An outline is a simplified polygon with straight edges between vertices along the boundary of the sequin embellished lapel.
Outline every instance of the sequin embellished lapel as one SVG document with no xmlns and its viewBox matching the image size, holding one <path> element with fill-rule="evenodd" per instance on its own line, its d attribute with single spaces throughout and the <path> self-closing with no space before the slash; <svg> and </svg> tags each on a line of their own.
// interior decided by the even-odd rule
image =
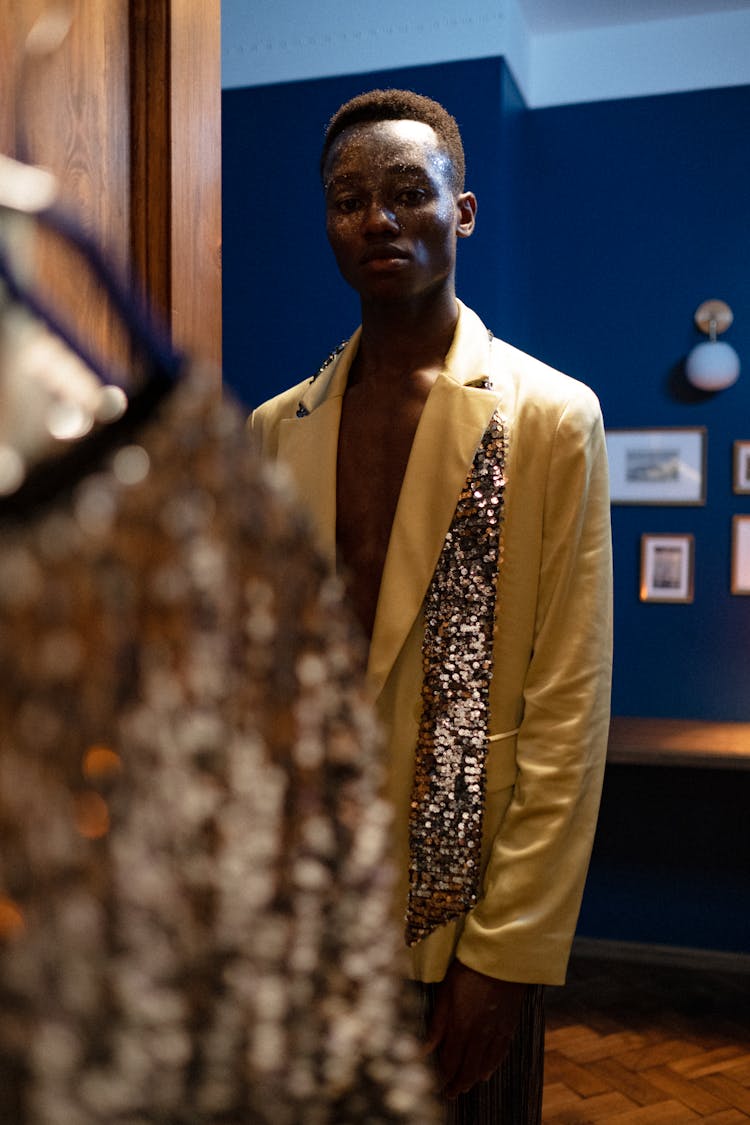
<svg viewBox="0 0 750 1125">
<path fill-rule="evenodd" d="M 411 946 L 442 925 L 468 911 L 477 901 L 479 889 L 486 758 L 488 742 L 489 691 L 492 674 L 497 574 L 501 550 L 500 535 L 503 510 L 505 450 L 505 431 L 499 411 L 495 411 L 485 432 L 456 507 L 425 602 L 422 705 L 410 818 L 410 860 L 406 939 Z"/>
</svg>

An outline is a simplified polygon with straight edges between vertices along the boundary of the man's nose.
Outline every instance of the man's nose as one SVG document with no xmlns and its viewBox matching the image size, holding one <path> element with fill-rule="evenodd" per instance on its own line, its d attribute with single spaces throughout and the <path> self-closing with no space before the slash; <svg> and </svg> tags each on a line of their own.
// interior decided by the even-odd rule
<svg viewBox="0 0 750 1125">
<path fill-rule="evenodd" d="M 365 229 L 369 231 L 392 230 L 399 230 L 400 226 L 394 209 L 387 201 L 373 199 L 365 210 Z"/>
</svg>

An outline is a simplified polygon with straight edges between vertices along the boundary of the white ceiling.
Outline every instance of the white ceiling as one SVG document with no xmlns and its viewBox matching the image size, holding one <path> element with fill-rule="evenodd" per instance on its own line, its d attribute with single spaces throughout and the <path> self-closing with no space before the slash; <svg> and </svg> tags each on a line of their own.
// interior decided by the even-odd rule
<svg viewBox="0 0 750 1125">
<path fill-rule="evenodd" d="M 519 4 L 531 34 L 615 26 L 648 21 L 732 11 L 750 10 L 750 0 L 519 0 Z"/>
<path fill-rule="evenodd" d="M 496 56 L 505 58 L 530 108 L 735 86 L 750 85 L 750 0 L 471 0 L 471 4 L 457 5 L 455 0 L 410 0 L 406 11 L 403 0 L 305 0 L 275 0 L 271 4 L 253 0 L 222 0 L 222 82 L 226 88 L 302 80 Z"/>
</svg>

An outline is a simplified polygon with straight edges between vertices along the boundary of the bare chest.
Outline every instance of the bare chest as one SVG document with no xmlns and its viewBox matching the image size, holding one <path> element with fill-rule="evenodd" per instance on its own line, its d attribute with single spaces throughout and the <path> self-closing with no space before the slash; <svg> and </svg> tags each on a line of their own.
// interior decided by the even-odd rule
<svg viewBox="0 0 750 1125">
<path fill-rule="evenodd" d="M 350 599 L 367 635 L 371 635 L 385 560 L 399 497 L 423 403 L 422 399 L 416 398 L 399 404 L 398 410 L 344 399 L 339 437 L 337 468 L 336 534 L 338 555 Z"/>
</svg>

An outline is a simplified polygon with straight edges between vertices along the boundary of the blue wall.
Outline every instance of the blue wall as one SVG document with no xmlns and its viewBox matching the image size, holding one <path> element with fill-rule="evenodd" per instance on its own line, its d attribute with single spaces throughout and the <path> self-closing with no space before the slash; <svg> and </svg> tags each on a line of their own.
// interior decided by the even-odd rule
<svg viewBox="0 0 750 1125">
<path fill-rule="evenodd" d="M 731 514 L 750 512 L 750 497 L 733 495 L 731 477 L 732 442 L 750 437 L 750 149 L 750 88 L 742 88 L 538 110 L 526 115 L 523 179 L 527 190 L 524 217 L 531 316 L 528 349 L 588 382 L 599 394 L 608 427 L 705 426 L 708 434 L 707 503 L 702 507 L 612 507 L 615 572 L 615 654 L 613 706 L 614 714 L 722 720 L 750 720 L 750 599 L 729 594 Z M 747 830 L 750 773 L 610 765 L 578 932 L 591 937 L 750 952 L 750 834 Z M 701 336 L 691 321 L 696 307 L 710 296 L 727 300 L 736 316 L 727 336 L 744 360 L 745 373 L 733 388 L 712 396 L 688 388 L 682 367 L 685 354 Z M 691 605 L 642 604 L 638 599 L 640 535 L 645 532 L 689 532 L 695 535 L 695 599 Z"/>
<path fill-rule="evenodd" d="M 599 820 L 577 933 L 591 938 L 750 953 L 750 904 L 748 900 L 748 874 L 750 870 L 750 837 L 747 827 L 750 798 L 750 773 L 655 766 L 608 765 Z"/>
<path fill-rule="evenodd" d="M 706 426 L 708 434 L 707 506 L 700 508 L 613 508 L 616 573 L 615 681 L 613 707 L 616 714 L 725 720 L 749 720 L 750 599 L 729 594 L 731 514 L 750 512 L 750 497 L 733 495 L 731 484 L 732 442 L 750 437 L 750 87 L 534 111 L 527 115 L 527 245 L 531 258 L 532 351 L 590 383 L 599 393 L 608 427 Z M 729 301 L 736 321 L 726 336 L 745 361 L 745 374 L 734 387 L 714 396 L 689 391 L 680 366 L 688 350 L 701 336 L 691 320 L 698 305 L 711 296 Z M 656 605 L 638 601 L 639 540 L 642 532 L 691 532 L 695 534 L 695 599 L 692 605 Z"/>
<path fill-rule="evenodd" d="M 325 240 L 317 161 L 325 121 L 344 99 L 374 85 L 406 85 L 444 101 L 460 122 L 467 152 L 468 184 L 479 196 L 478 230 L 459 250 L 458 290 L 495 332 L 595 387 L 609 427 L 705 425 L 708 432 L 708 500 L 703 508 L 613 508 L 615 559 L 615 714 L 750 721 L 750 599 L 729 595 L 730 515 L 750 512 L 750 497 L 731 494 L 732 441 L 750 438 L 750 158 L 750 87 L 527 111 L 502 59 L 486 60 L 224 92 L 224 348 L 226 379 L 249 406 L 315 371 L 324 357 L 358 323 L 356 300 L 339 278 Z M 588 936 L 733 950 L 750 949 L 750 921 L 746 892 L 750 853 L 746 829 L 750 775 L 637 767 L 610 767 L 580 928 Z M 709 296 L 728 300 L 737 317 L 727 336 L 745 361 L 745 373 L 733 388 L 712 397 L 687 389 L 680 364 L 699 334 L 691 321 L 696 306 Z M 642 532 L 693 532 L 696 543 L 695 602 L 690 605 L 641 604 L 638 599 L 639 542 Z"/>
</svg>

